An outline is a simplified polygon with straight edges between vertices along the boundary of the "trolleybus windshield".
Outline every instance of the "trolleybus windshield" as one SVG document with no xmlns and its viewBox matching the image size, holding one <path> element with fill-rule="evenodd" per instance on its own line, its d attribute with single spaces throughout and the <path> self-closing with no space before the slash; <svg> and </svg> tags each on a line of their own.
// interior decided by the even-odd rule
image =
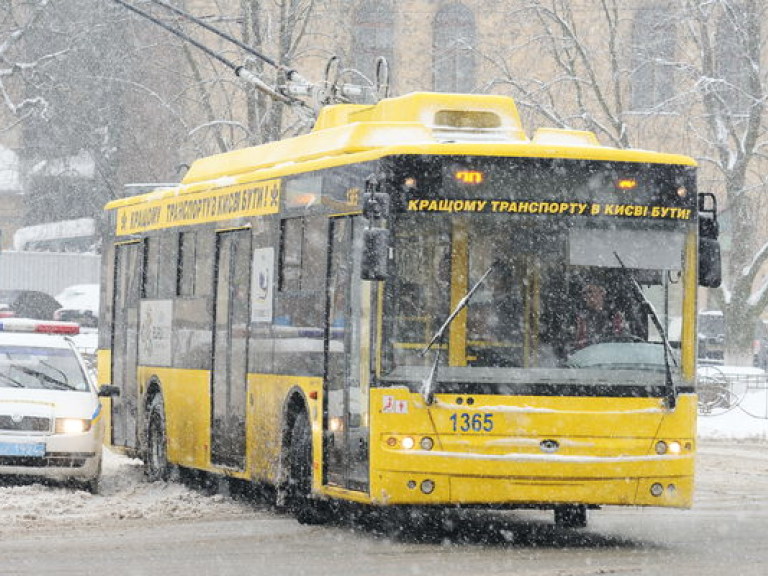
<svg viewBox="0 0 768 576">
<path fill-rule="evenodd" d="M 683 284 L 688 263 L 685 247 L 692 234 L 694 190 L 678 168 L 634 166 L 619 173 L 613 165 L 572 166 L 566 177 L 517 160 L 510 162 L 514 174 L 503 179 L 497 159 L 470 173 L 480 180 L 491 174 L 499 182 L 495 187 L 485 180 L 478 186 L 460 188 L 445 169 L 430 183 L 409 182 L 413 189 L 404 188 L 392 226 L 395 269 L 388 284 L 384 307 L 383 381 L 418 387 L 425 379 L 434 377 L 433 392 L 663 395 L 668 371 L 676 385 L 681 381 L 679 334 L 669 332 L 683 314 Z M 465 308 L 425 354 L 426 347 L 460 301 L 490 268 L 490 274 L 477 286 Z M 624 176 L 636 186 L 633 196 L 615 187 L 614 182 Z M 672 343 L 667 352 L 653 314 Z M 437 354 L 439 370 L 429 376 Z M 455 202 L 440 204 L 439 195 Z"/>
</svg>

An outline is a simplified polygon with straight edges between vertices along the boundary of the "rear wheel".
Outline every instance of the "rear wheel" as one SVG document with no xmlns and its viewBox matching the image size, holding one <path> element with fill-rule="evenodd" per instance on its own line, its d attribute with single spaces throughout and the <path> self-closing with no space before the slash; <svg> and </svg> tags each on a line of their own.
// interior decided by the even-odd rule
<svg viewBox="0 0 768 576">
<path fill-rule="evenodd" d="M 555 508 L 554 513 L 555 524 L 559 527 L 568 528 L 583 528 L 587 526 L 587 509 L 585 505 L 569 505 L 567 506 L 560 506 Z"/>
<path fill-rule="evenodd" d="M 310 423 L 306 412 L 301 411 L 297 416 L 290 433 L 289 462 L 290 475 L 289 482 L 289 508 L 301 524 L 319 524 L 327 522 L 330 518 L 331 509 L 328 503 L 312 498 L 312 448 Z"/>
<path fill-rule="evenodd" d="M 150 403 L 148 411 L 147 438 L 147 445 L 145 461 L 145 473 L 149 481 L 167 480 L 171 478 L 172 466 L 168 463 L 167 452 L 167 443 L 163 397 L 157 394 Z"/>
</svg>

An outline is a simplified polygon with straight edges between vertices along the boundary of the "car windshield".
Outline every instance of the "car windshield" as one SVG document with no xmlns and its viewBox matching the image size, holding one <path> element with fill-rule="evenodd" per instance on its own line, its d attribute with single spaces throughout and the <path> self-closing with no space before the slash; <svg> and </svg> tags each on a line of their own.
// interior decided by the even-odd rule
<svg viewBox="0 0 768 576">
<path fill-rule="evenodd" d="M 72 350 L 64 348 L 35 347 L 31 346 L 0 346 L 0 387 L 32 389 L 51 389 L 67 391 L 85 391 L 89 389 L 87 379 L 75 354 Z"/>
<path fill-rule="evenodd" d="M 18 295 L 20 293 L 15 290 L 0 290 L 0 304 L 10 306 Z"/>
</svg>

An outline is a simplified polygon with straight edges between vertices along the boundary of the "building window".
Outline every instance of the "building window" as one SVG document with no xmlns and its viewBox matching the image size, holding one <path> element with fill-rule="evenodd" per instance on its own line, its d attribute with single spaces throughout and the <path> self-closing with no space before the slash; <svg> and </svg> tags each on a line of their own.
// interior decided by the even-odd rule
<svg viewBox="0 0 768 576">
<path fill-rule="evenodd" d="M 352 59 L 352 66 L 374 85 L 376 78 L 376 62 L 379 57 L 385 58 L 388 64 L 390 73 L 390 84 L 394 57 L 394 20 L 392 8 L 389 2 L 373 0 L 364 0 L 358 7 L 354 15 Z"/>
<path fill-rule="evenodd" d="M 433 69 L 434 73 L 433 84 L 434 90 L 440 92 L 472 92 L 475 87 L 475 59 L 476 31 L 474 15 L 468 8 L 459 3 L 452 3 L 441 8 L 436 14 L 433 27 Z"/>
<path fill-rule="evenodd" d="M 759 38 L 759 31 L 754 30 L 755 24 L 760 18 L 756 15 L 749 15 L 742 3 L 734 2 L 730 10 L 723 12 L 718 21 L 715 42 L 715 70 L 717 78 L 714 87 L 723 106 L 729 110 L 731 117 L 747 117 L 753 103 L 750 74 L 751 62 L 748 45 Z"/>
<path fill-rule="evenodd" d="M 670 8 L 662 6 L 655 6 L 640 9 L 636 12 L 633 29 L 631 83 L 631 100 L 633 111 L 646 111 L 662 107 L 671 100 L 674 94 L 674 59 L 676 48 L 676 30 L 674 21 L 670 16 Z"/>
</svg>

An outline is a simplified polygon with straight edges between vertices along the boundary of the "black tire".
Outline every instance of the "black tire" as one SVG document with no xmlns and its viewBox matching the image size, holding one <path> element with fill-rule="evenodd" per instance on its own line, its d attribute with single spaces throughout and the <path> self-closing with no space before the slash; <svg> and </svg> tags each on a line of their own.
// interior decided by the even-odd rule
<svg viewBox="0 0 768 576">
<path fill-rule="evenodd" d="M 289 460 L 289 467 L 290 473 L 288 494 L 289 508 L 300 523 L 312 525 L 326 523 L 330 518 L 330 508 L 327 502 L 320 501 L 312 496 L 312 453 L 311 430 L 309 419 L 306 412 L 302 411 L 297 415 L 290 433 Z"/>
<path fill-rule="evenodd" d="M 102 470 L 102 462 L 100 459 L 98 466 L 97 472 L 94 477 L 84 482 L 83 487 L 86 491 L 90 492 L 93 495 L 97 495 L 100 490 L 100 482 Z"/>
<path fill-rule="evenodd" d="M 163 397 L 157 394 L 150 403 L 147 416 L 146 455 L 144 459 L 145 467 L 145 475 L 150 482 L 159 481 L 168 481 L 171 477 L 173 467 L 169 464 L 167 456 L 167 443 Z"/>
<path fill-rule="evenodd" d="M 556 526 L 563 528 L 585 528 L 588 522 L 587 509 L 586 505 L 569 505 L 565 506 L 559 506 L 554 509 L 554 518 Z"/>
</svg>

